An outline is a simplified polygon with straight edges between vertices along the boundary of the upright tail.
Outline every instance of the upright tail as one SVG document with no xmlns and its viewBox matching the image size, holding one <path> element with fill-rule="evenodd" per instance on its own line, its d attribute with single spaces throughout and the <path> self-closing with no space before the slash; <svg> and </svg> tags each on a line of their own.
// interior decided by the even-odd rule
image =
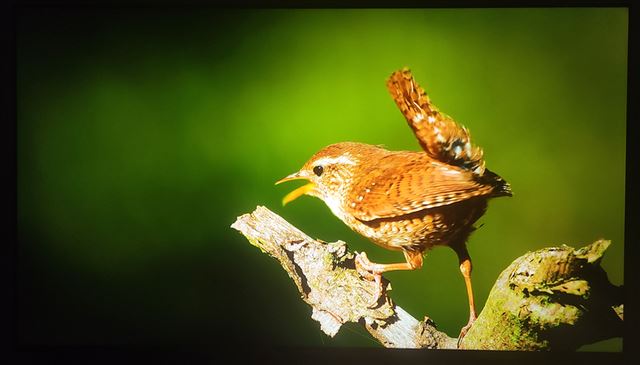
<svg viewBox="0 0 640 365">
<path fill-rule="evenodd" d="M 440 112 L 430 101 L 426 93 L 415 81 L 409 69 L 405 67 L 401 70 L 393 73 L 387 81 L 387 87 L 398 107 L 407 120 L 423 149 L 430 157 L 446 163 L 464 168 L 471 171 L 478 176 L 483 176 L 485 169 L 485 163 L 483 159 L 483 152 L 480 147 L 472 145 L 469 131 L 465 127 L 458 124 L 450 117 Z"/>
</svg>

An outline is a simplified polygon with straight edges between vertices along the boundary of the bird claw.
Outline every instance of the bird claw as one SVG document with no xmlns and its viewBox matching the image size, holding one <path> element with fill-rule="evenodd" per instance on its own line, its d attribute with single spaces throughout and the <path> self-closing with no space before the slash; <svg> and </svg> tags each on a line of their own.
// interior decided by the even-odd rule
<svg viewBox="0 0 640 365">
<path fill-rule="evenodd" d="M 461 342 L 462 340 L 466 335 L 469 330 L 473 324 L 473 321 L 469 321 L 464 327 L 463 326 L 458 337 L 457 344 L 457 348 L 460 348 Z"/>
<path fill-rule="evenodd" d="M 372 309 L 379 307 L 379 301 L 382 296 L 383 290 L 382 277 L 381 273 L 375 271 L 371 262 L 368 258 L 365 252 L 357 253 L 355 259 L 355 264 L 356 270 L 360 276 L 367 280 L 375 282 L 376 286 L 376 291 L 374 294 L 372 302 L 367 305 L 367 308 Z"/>
<path fill-rule="evenodd" d="M 373 281 L 374 279 L 374 273 L 371 267 L 372 265 L 371 261 L 368 258 L 365 252 L 357 253 L 354 261 L 356 270 L 360 276 L 368 280 Z"/>
</svg>

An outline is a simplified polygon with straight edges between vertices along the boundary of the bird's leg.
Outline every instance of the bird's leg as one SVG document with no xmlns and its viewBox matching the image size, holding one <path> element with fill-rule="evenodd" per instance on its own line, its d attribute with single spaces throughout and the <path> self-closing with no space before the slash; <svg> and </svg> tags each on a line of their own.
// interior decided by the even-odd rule
<svg viewBox="0 0 640 365">
<path fill-rule="evenodd" d="M 470 313 L 468 322 L 461 330 L 458 339 L 458 348 L 461 341 L 473 324 L 477 317 L 475 307 L 471 280 L 472 264 L 471 259 L 467 250 L 466 246 L 463 242 L 462 244 L 454 246 L 454 249 L 457 253 L 460 265 L 460 270 L 464 279 L 467 292 Z"/>
<path fill-rule="evenodd" d="M 368 258 L 365 252 L 359 253 L 356 255 L 355 260 L 356 269 L 361 276 L 369 280 L 372 280 L 376 282 L 376 292 L 373 300 L 369 307 L 371 308 L 375 307 L 382 294 L 383 289 L 382 280 L 382 273 L 389 271 L 404 270 L 414 270 L 422 267 L 423 261 L 423 257 L 422 252 L 416 251 L 408 251 L 402 250 L 405 256 L 406 262 L 400 263 L 386 264 L 372 263 Z"/>
</svg>

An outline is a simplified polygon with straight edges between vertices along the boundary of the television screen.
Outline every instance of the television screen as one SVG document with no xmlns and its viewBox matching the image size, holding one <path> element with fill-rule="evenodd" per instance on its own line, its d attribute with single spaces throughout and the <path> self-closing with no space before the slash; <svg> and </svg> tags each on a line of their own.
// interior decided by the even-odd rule
<svg viewBox="0 0 640 365">
<path fill-rule="evenodd" d="M 564 245 L 579 249 L 604 238 L 611 243 L 591 261 L 611 284 L 612 299 L 623 284 L 628 20 L 628 8 L 220 9 L 190 7 L 72 8 L 18 7 L 16 20 L 17 150 L 17 340 L 24 346 L 117 346 L 238 344 L 296 348 L 385 347 L 385 342 L 371 334 L 363 318 L 340 318 L 341 326 L 330 337 L 320 323 L 302 281 L 293 280 L 279 262 L 252 245 L 232 224 L 261 205 L 324 245 L 343 240 L 348 253 L 366 253 L 371 281 L 376 281 L 375 264 L 400 264 L 381 275 L 382 294 L 417 322 L 429 317 L 435 329 L 455 341 L 470 318 L 469 296 L 457 252 L 450 242 L 461 241 L 473 263 L 472 287 L 476 313 L 483 317 L 491 291 L 503 271 L 527 253 Z M 300 189 L 285 207 L 281 199 L 302 184 L 293 182 L 275 186 L 274 182 L 300 170 L 319 150 L 342 141 L 368 145 L 367 150 L 328 152 L 321 171 L 307 165 L 308 179 L 330 174 L 335 163 L 346 164 L 357 180 L 336 179 L 331 196 Z M 622 336 L 616 332 L 601 338 L 586 338 L 575 351 L 622 352 Z M 532 288 L 552 302 L 586 297 L 577 282 L 557 296 L 549 294 L 559 287 Z M 391 74 L 405 69 L 414 81 L 400 86 L 395 101 L 387 86 Z M 416 234 L 404 233 L 394 217 L 427 211 L 432 218 L 412 216 Z M 551 349 L 562 347 L 575 334 L 567 323 L 549 340 Z M 358 183 L 362 191 L 376 189 L 368 183 L 390 184 L 365 197 L 342 188 Z M 432 118 L 456 130 L 418 132 Z M 516 342 L 536 325 L 529 324 L 511 337 Z M 388 162 L 389 151 L 408 151 L 395 162 Z M 483 152 L 473 161 L 475 145 Z M 450 233 L 467 230 L 468 238 Z M 383 226 L 395 235 L 380 233 Z"/>
</svg>

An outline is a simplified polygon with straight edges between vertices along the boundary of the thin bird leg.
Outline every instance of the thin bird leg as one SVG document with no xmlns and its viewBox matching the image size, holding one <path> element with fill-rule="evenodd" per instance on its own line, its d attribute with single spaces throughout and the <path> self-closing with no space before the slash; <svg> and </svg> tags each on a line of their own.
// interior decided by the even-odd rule
<svg viewBox="0 0 640 365">
<path fill-rule="evenodd" d="M 458 340 L 458 348 L 461 341 L 473 324 L 477 317 L 475 307 L 471 280 L 472 264 L 470 257 L 465 244 L 461 244 L 454 247 L 459 259 L 460 266 L 460 270 L 465 281 L 469 304 L 469 311 L 470 311 L 468 323 L 462 328 Z"/>
<path fill-rule="evenodd" d="M 383 288 L 381 277 L 381 274 L 388 271 L 407 270 L 414 270 L 422 267 L 423 261 L 423 257 L 422 252 L 416 251 L 408 251 L 402 250 L 405 256 L 406 262 L 400 263 L 386 264 L 372 263 L 368 258 L 365 252 L 359 253 L 357 254 L 355 259 L 356 269 L 361 276 L 368 279 L 376 282 L 376 291 L 372 302 L 369 307 L 371 308 L 375 307 L 382 294 Z"/>
</svg>

